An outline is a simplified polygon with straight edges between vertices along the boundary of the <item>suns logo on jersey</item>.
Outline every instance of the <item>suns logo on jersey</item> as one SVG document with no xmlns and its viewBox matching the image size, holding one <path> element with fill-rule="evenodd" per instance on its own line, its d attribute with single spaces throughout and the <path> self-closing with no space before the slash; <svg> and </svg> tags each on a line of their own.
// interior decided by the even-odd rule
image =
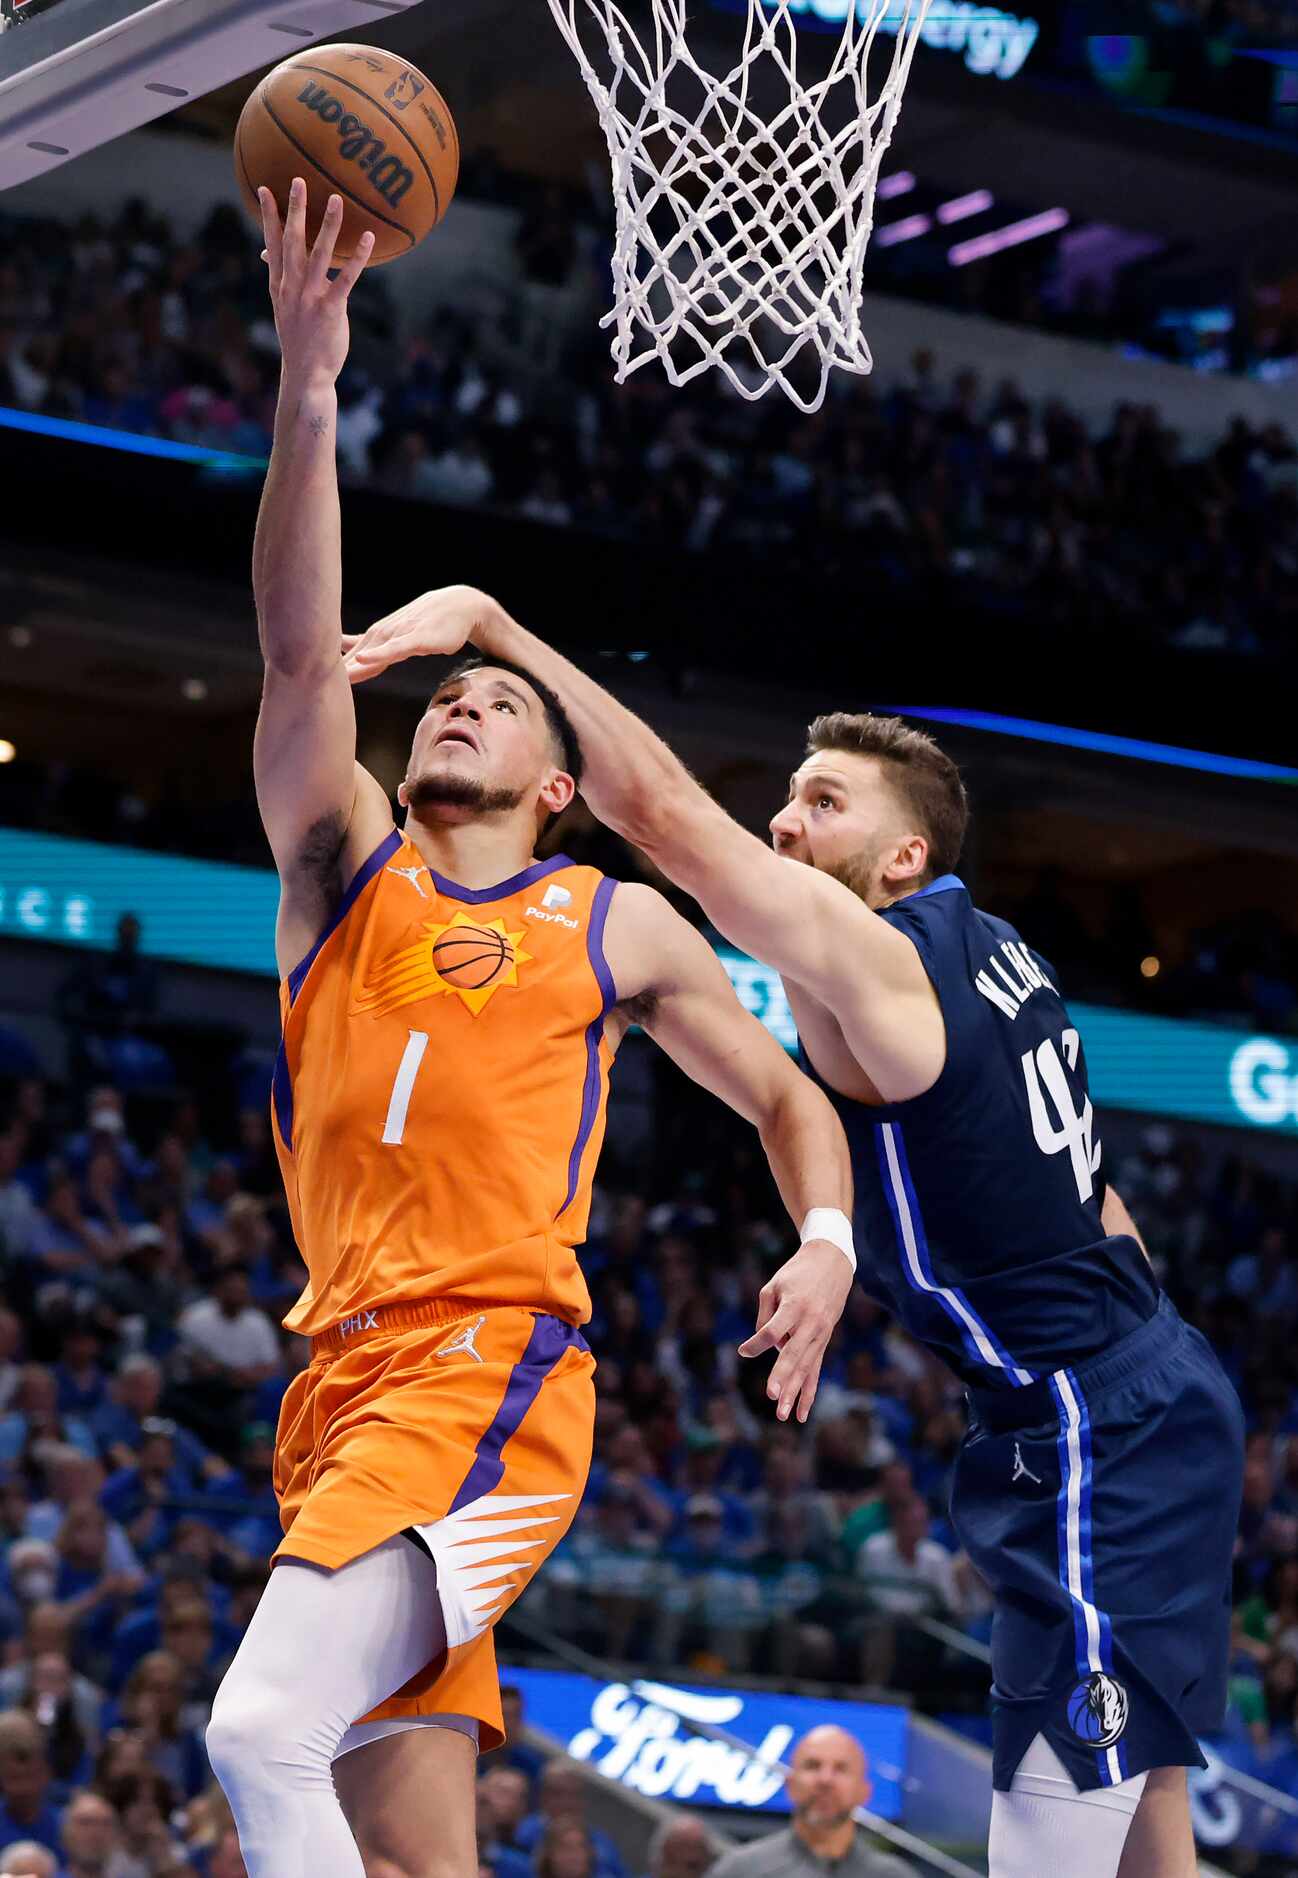
<svg viewBox="0 0 1298 1878">
<path fill-rule="evenodd" d="M 381 1015 L 440 994 L 456 995 L 473 1015 L 477 1017 L 501 988 L 519 988 L 518 967 L 534 958 L 520 946 L 525 931 L 508 931 L 502 919 L 483 920 L 461 912 L 448 922 L 423 921 L 419 937 L 377 964 L 354 1001 L 355 1012 Z"/>
</svg>

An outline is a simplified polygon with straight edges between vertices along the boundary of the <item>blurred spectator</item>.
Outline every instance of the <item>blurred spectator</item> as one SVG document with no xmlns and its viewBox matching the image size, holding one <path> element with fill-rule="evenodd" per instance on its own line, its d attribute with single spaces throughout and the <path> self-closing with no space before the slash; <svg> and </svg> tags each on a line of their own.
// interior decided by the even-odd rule
<svg viewBox="0 0 1298 1878">
<path fill-rule="evenodd" d="M 911 1878 L 912 1866 L 874 1849 L 854 1821 L 855 1809 L 868 1804 L 871 1788 L 865 1757 L 859 1743 L 842 1729 L 826 1725 L 812 1730 L 795 1745 L 785 1789 L 793 1811 L 792 1827 L 724 1854 L 712 1868 L 712 1878 L 818 1878 L 828 1864 L 840 1878 Z"/>
<path fill-rule="evenodd" d="M 479 1865 L 487 1867 L 495 1878 L 532 1878 L 532 1861 L 524 1854 L 505 1843 L 499 1836 L 495 1811 L 490 1794 L 479 1781 L 476 1790 L 476 1828 Z"/>
<path fill-rule="evenodd" d="M 723 1504 L 716 1495 L 703 1493 L 690 1498 L 685 1507 L 685 1532 L 668 1550 L 674 1575 L 662 1588 L 654 1654 L 666 1661 L 682 1661 L 681 1650 L 704 1648 L 720 1667 L 743 1671 L 749 1664 L 755 1634 L 763 1619 L 760 1590 L 753 1572 L 734 1560 L 725 1529 Z"/>
<path fill-rule="evenodd" d="M 517 1849 L 517 1833 L 529 1812 L 530 1784 L 526 1775 L 518 1768 L 506 1766 L 493 1766 L 479 1774 L 478 1787 L 490 1803 L 496 1840 L 501 1845 Z"/>
<path fill-rule="evenodd" d="M 105 1878 L 175 1878 L 194 1873 L 184 1847 L 173 1834 L 169 1821 L 175 1809 L 176 1796 L 170 1783 L 156 1771 L 125 1776 L 110 1788 L 107 1798 L 120 1823 L 120 1848 Z"/>
<path fill-rule="evenodd" d="M 701 1822 L 688 1816 L 665 1818 L 654 1832 L 649 1844 L 647 1858 L 647 1878 L 703 1878 L 721 1855 L 721 1846 Z"/>
<path fill-rule="evenodd" d="M 186 1725 L 184 1711 L 185 1675 L 181 1662 L 165 1649 L 149 1652 L 137 1663 L 128 1678 L 119 1702 L 121 1717 L 134 1736 L 142 1742 L 150 1771 L 179 1793 L 191 1798 L 200 1790 L 206 1775 L 206 1761 L 196 1730 Z"/>
<path fill-rule="evenodd" d="M 134 1468 L 148 1434 L 159 1421 L 163 1390 L 163 1369 L 155 1359 L 141 1353 L 124 1358 L 107 1390 L 107 1398 L 93 1414 L 92 1430 L 108 1465 L 115 1470 Z M 216 1463 L 189 1428 L 168 1422 L 176 1462 L 190 1482 L 206 1471 L 226 1472 L 220 1463 Z"/>
<path fill-rule="evenodd" d="M 538 1789 L 538 1810 L 524 1819 L 518 1829 L 515 1842 L 522 1851 L 533 1854 L 538 1878 L 542 1878 L 542 1859 L 546 1856 L 558 1860 L 550 1878 L 624 1878 L 623 1862 L 612 1838 L 587 1824 L 587 1781 L 572 1763 L 558 1757 L 547 1764 L 540 1777 Z M 574 1844 L 551 1840 L 550 1835 L 575 1823 L 587 1841 L 590 1862 L 580 1871 L 573 1869 L 588 1852 Z"/>
<path fill-rule="evenodd" d="M 24 1153 L 27 1132 L 17 1123 L 0 1130 L 0 1257 L 5 1267 L 28 1256 L 41 1223 L 41 1217 L 27 1185 L 16 1178 Z"/>
<path fill-rule="evenodd" d="M 118 1855 L 120 1843 L 118 1821 L 114 1809 L 105 1798 L 90 1790 L 84 1790 L 72 1796 L 62 1817 L 61 1841 L 67 1878 L 118 1878 L 121 1871 Z"/>
<path fill-rule="evenodd" d="M 97 1716 L 92 1733 L 83 1730 L 77 1704 L 71 1665 L 66 1655 L 58 1652 L 43 1652 L 35 1657 L 30 1666 L 28 1683 L 17 1704 L 34 1717 L 43 1732 L 47 1759 L 56 1782 L 68 1782 L 81 1772 L 98 1745 Z M 80 1679 L 82 1691 L 86 1686 L 84 1679 Z"/>
<path fill-rule="evenodd" d="M 251 1302 L 249 1271 L 244 1264 L 226 1264 L 213 1277 L 211 1294 L 184 1308 L 178 1322 L 180 1354 L 186 1373 L 182 1396 L 190 1419 L 210 1434 L 214 1445 L 229 1450 L 230 1428 L 243 1422 L 254 1391 L 282 1368 L 279 1340 L 269 1316 Z"/>
<path fill-rule="evenodd" d="M 507 1802 L 493 1792 L 499 1826 L 507 1842 L 512 1843 L 516 1829 L 528 1810 L 526 1802 L 532 1785 L 545 1764 L 545 1756 L 525 1740 L 526 1721 L 522 1691 L 516 1684 L 502 1683 L 500 1692 L 505 1735 L 503 1747 L 480 1756 L 478 1767 L 480 1776 L 484 1778 L 504 1770 L 510 1773 L 509 1791 L 515 1797 Z"/>
<path fill-rule="evenodd" d="M 0 1305 L 0 1415 L 5 1414 L 11 1405 L 21 1379 L 22 1367 L 19 1360 L 23 1345 L 23 1325 L 17 1313 Z M 2 1232 L 0 1228 L 0 1255 L 3 1251 Z"/>
<path fill-rule="evenodd" d="M 59 990 L 59 1013 L 67 1030 L 72 1060 L 79 1073 L 89 1073 L 105 1061 L 95 1050 L 96 1043 L 133 1033 L 156 1009 L 158 994 L 157 968 L 140 954 L 141 924 L 136 914 L 124 913 L 117 920 L 115 946 L 110 952 L 86 957 L 68 974 Z M 135 405 L 131 411 L 137 422 L 121 427 L 151 429 L 153 414 Z M 114 373 L 114 383 L 129 383 L 124 371 Z"/>
<path fill-rule="evenodd" d="M 537 1845 L 532 1863 L 535 1878 L 595 1878 L 600 1871 L 592 1833 L 579 1817 L 567 1816 L 556 1820 L 546 1828 Z"/>
<path fill-rule="evenodd" d="M 73 1621 L 67 1608 L 50 1600 L 31 1604 L 27 1611 L 20 1658 L 0 1671 L 0 1710 L 22 1708 L 33 1714 L 41 1727 L 50 1728 L 63 1712 L 70 1712 L 85 1752 L 92 1755 L 99 1751 L 105 1693 L 85 1676 L 70 1669 Z M 50 1750 L 59 1778 L 67 1778 L 70 1770 L 58 1766 L 58 1757 Z M 55 1663 L 60 1666 L 56 1673 L 50 1669 Z"/>
<path fill-rule="evenodd" d="M 17 1710 L 0 1714 L 0 1844 L 31 1839 L 55 1852 L 59 1847 L 59 1814 L 51 1797 L 52 1773 L 47 1759 L 43 1734 L 34 1718 Z"/>
<path fill-rule="evenodd" d="M 58 1864 L 54 1854 L 36 1842 L 28 1840 L 16 1842 L 0 1850 L 0 1873 L 6 1878 L 59 1878 Z"/>
</svg>

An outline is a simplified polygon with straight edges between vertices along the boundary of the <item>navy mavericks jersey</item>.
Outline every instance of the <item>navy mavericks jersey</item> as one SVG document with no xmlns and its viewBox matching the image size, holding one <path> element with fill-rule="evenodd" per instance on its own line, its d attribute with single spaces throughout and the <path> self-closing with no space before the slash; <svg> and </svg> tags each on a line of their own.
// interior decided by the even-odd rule
<svg viewBox="0 0 1298 1878">
<path fill-rule="evenodd" d="M 911 1330 L 974 1387 L 1018 1387 L 1101 1350 L 1148 1320 L 1157 1308 L 1159 1291 L 1139 1246 L 1130 1236 L 1106 1237 L 1100 1215 L 1105 1186 L 1081 1043 L 1047 967 L 1008 924 L 976 909 L 960 879 L 947 874 L 878 915 L 911 939 L 935 988 L 946 1025 L 946 1063 L 935 1085 L 921 1097 L 891 1106 L 868 1106 L 827 1090 L 844 1124 L 852 1151 L 856 1193 L 856 1233 L 863 1283 Z"/>
</svg>

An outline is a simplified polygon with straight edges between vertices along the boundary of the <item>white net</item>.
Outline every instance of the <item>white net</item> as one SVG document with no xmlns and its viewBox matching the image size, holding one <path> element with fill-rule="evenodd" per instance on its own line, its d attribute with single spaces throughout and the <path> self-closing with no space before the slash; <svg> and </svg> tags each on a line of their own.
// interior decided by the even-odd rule
<svg viewBox="0 0 1298 1878">
<path fill-rule="evenodd" d="M 615 329 L 612 347 L 619 383 L 656 356 L 677 386 L 716 366 L 742 396 L 755 399 L 777 382 L 805 412 L 820 408 L 832 367 L 868 374 L 873 362 L 860 322 L 861 283 L 879 170 L 893 133 L 909 68 L 930 0 L 732 0 L 734 12 L 696 15 L 696 36 L 705 17 L 712 35 L 743 33 L 739 57 L 710 55 L 708 71 L 687 42 L 687 0 L 548 0 L 598 108 L 611 154 L 616 215 L 613 307 L 602 323 Z M 798 28 L 844 16 L 840 37 Z M 881 79 L 871 97 L 867 71 L 878 39 Z"/>
</svg>

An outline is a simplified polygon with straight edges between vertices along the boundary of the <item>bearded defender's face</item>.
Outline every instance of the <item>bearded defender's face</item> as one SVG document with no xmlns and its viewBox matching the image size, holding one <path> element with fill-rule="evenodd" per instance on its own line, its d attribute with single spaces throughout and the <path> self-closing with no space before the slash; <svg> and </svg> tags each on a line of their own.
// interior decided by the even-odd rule
<svg viewBox="0 0 1298 1878">
<path fill-rule="evenodd" d="M 911 889 L 906 883 L 886 883 L 884 877 L 899 848 L 914 832 L 903 805 L 889 785 L 877 758 L 831 749 L 809 756 L 790 780 L 789 799 L 769 823 L 773 846 L 779 855 L 811 865 L 838 879 L 873 908 Z"/>
<path fill-rule="evenodd" d="M 434 696 L 415 732 L 406 778 L 397 795 L 416 817 L 430 823 L 466 822 L 487 815 L 506 814 L 526 803 L 532 808 L 557 770 L 542 702 L 523 679 L 485 666 L 443 686 Z"/>
</svg>

